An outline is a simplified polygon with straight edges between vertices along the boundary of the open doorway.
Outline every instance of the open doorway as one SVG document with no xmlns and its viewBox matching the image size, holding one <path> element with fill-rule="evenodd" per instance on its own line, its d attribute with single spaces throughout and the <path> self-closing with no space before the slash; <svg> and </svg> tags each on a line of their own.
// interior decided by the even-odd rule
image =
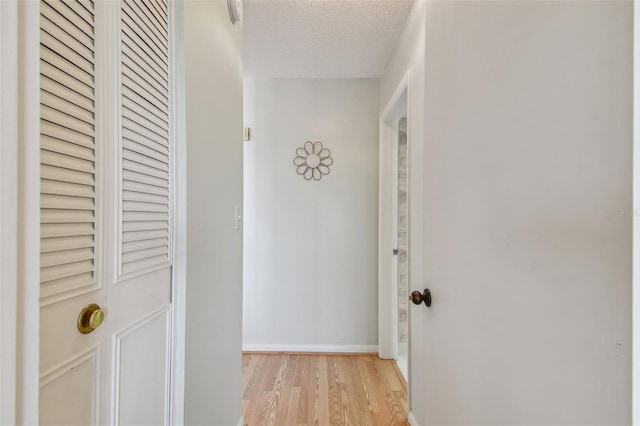
<svg viewBox="0 0 640 426">
<path fill-rule="evenodd" d="M 381 358 L 394 359 L 407 383 L 409 378 L 409 312 L 408 308 L 409 278 L 409 161 L 410 144 L 408 114 L 408 73 L 400 83 L 380 117 L 380 134 L 379 223 L 379 354 Z"/>
</svg>

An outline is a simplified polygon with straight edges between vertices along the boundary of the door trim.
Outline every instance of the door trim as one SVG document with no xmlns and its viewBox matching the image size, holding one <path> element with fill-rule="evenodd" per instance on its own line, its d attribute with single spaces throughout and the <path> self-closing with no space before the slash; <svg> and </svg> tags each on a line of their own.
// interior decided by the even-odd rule
<svg viewBox="0 0 640 426">
<path fill-rule="evenodd" d="M 633 216 L 633 263 L 633 297 L 632 308 L 633 316 L 632 325 L 633 341 L 632 364 L 633 375 L 632 402 L 632 425 L 640 426 L 640 226 L 638 214 L 640 210 L 640 29 L 637 25 L 640 21 L 640 1 L 634 0 L 634 21 L 633 25 L 634 33 L 634 50 L 633 101 Z"/>
<path fill-rule="evenodd" d="M 170 46 L 169 71 L 172 75 L 170 91 L 170 113 L 174 119 L 170 128 L 172 145 L 171 152 L 173 173 L 171 177 L 171 190 L 174 194 L 172 206 L 172 274 L 171 332 L 172 340 L 171 348 L 170 395 L 170 425 L 184 425 L 185 367 L 186 300 L 187 266 L 187 175 L 185 83 L 184 60 L 184 2 L 171 0 L 169 4 L 169 40 Z"/>
<path fill-rule="evenodd" d="M 40 96 L 39 85 L 33 83 L 39 81 L 39 58 L 40 6 L 39 2 L 18 2 L 17 42 L 18 50 L 18 118 L 17 128 L 18 134 L 18 185 L 17 262 L 17 308 L 16 399 L 16 424 L 38 424 L 39 370 L 39 317 L 40 305 L 39 301 L 40 279 L 39 263 L 40 243 Z"/>
<path fill-rule="evenodd" d="M 393 234 L 396 224 L 394 223 L 396 210 L 393 206 L 396 201 L 393 196 L 398 190 L 393 186 L 396 181 L 393 175 L 395 169 L 394 162 L 397 157 L 397 132 L 394 131 L 395 124 L 406 108 L 408 122 L 406 132 L 410 135 L 409 99 L 411 95 L 410 86 L 410 70 L 407 70 L 380 116 L 379 123 L 379 190 L 378 223 L 378 331 L 379 356 L 384 359 L 397 359 L 397 292 L 394 285 L 396 279 L 393 275 L 395 270 L 392 254 L 393 246 L 396 239 Z M 403 98 L 406 93 L 406 105 L 402 106 Z"/>
<path fill-rule="evenodd" d="M 0 100 L 0 194 L 2 194 L 0 201 L 0 377 L 0 424 L 5 425 L 16 424 L 16 384 L 17 304 L 17 222 L 18 218 L 17 211 L 17 153 L 18 149 L 17 136 L 17 113 L 18 101 L 16 83 L 18 76 L 17 58 L 18 10 L 16 1 L 0 2 L 0 26 L 2 30 L 0 41 L 0 84 L 2 96 Z"/>
</svg>

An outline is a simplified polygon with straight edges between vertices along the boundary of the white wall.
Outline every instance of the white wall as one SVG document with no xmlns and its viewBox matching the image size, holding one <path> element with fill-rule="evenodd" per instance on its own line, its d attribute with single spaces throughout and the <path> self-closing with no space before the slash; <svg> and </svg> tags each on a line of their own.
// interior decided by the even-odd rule
<svg viewBox="0 0 640 426">
<path fill-rule="evenodd" d="M 377 340 L 377 156 L 379 83 L 377 79 L 321 80 L 245 80 L 245 126 L 251 127 L 252 137 L 245 145 L 244 339 L 245 349 L 332 350 L 376 350 Z M 320 141 L 331 150 L 334 161 L 330 173 L 318 181 L 307 181 L 297 174 L 293 161 L 296 149 L 308 140 Z"/>
<path fill-rule="evenodd" d="M 231 25 L 225 1 L 186 1 L 184 5 L 187 147 L 187 209 L 188 219 L 185 411 L 185 424 L 193 425 L 235 426 L 240 420 L 242 277 L 242 232 L 234 229 L 234 206 L 242 206 L 242 28 L 240 24 Z"/>
<path fill-rule="evenodd" d="M 631 420 L 631 320 L 632 93 L 632 2 L 431 2 L 426 9 L 426 30 L 424 196 L 426 282 L 433 292 L 433 304 L 422 324 L 424 340 L 416 361 L 424 367 L 411 378 L 426 383 L 418 419 L 422 425 L 471 424 L 629 424 Z M 608 210 L 622 213 L 620 217 L 607 217 Z"/>
</svg>

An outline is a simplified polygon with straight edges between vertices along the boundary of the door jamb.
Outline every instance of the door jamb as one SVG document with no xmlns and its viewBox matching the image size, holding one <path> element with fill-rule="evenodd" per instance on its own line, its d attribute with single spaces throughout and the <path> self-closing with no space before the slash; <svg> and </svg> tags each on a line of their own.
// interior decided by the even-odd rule
<svg viewBox="0 0 640 426">
<path fill-rule="evenodd" d="M 638 214 L 640 210 L 640 30 L 639 26 L 640 20 L 640 1 L 634 0 L 634 18 L 633 28 L 634 34 L 633 73 L 633 158 L 633 233 L 633 295 L 632 310 L 633 314 L 632 327 L 633 339 L 632 362 L 633 367 L 632 407 L 632 425 L 640 426 L 640 224 Z"/>
<path fill-rule="evenodd" d="M 396 228 L 393 222 L 394 217 L 393 204 L 393 181 L 393 160 L 397 155 L 392 150 L 397 144 L 397 135 L 393 131 L 393 121 L 400 118 L 398 110 L 403 109 L 401 104 L 402 98 L 406 93 L 406 105 L 407 119 L 409 120 L 409 110 L 411 92 L 410 87 L 410 70 L 407 70 L 384 109 L 379 120 L 379 163 L 378 250 L 378 327 L 379 357 L 385 359 L 397 359 L 397 293 L 394 287 L 392 252 L 395 239 L 391 231 Z"/>
<path fill-rule="evenodd" d="M 17 233 L 16 258 L 17 266 L 16 291 L 16 363 L 15 424 L 38 424 L 39 372 L 39 309 L 40 274 L 39 265 L 40 243 L 40 118 L 39 111 L 40 99 L 39 86 L 33 83 L 39 81 L 40 17 L 40 2 L 28 2 L 18 1 L 17 12 L 18 13 L 16 38 L 17 52 L 17 76 L 14 80 L 17 88 L 17 137 L 15 141 L 17 148 L 17 223 L 15 224 Z"/>
<path fill-rule="evenodd" d="M 184 425 L 185 367 L 186 301 L 187 263 L 187 213 L 186 208 L 187 170 L 185 97 L 184 78 L 184 5 L 182 1 L 171 0 L 169 4 L 170 24 L 170 72 L 173 76 L 171 80 L 171 114 L 173 121 L 171 128 L 172 152 L 172 173 L 171 190 L 174 195 L 172 205 L 172 276 L 171 329 L 172 341 L 171 346 L 170 391 L 169 401 L 170 407 L 170 425 Z"/>
<path fill-rule="evenodd" d="M 18 4 L 14 1 L 0 2 L 0 26 L 2 30 L 0 41 L 0 84 L 2 96 L 0 102 L 0 279 L 0 424 L 5 425 L 16 424 L 16 390 L 17 300 L 17 225 L 18 221 L 17 208 L 17 172 L 17 153 L 18 149 L 17 136 L 17 109 L 18 105 L 17 88 L 18 71 L 17 60 L 18 55 L 17 34 Z"/>
</svg>

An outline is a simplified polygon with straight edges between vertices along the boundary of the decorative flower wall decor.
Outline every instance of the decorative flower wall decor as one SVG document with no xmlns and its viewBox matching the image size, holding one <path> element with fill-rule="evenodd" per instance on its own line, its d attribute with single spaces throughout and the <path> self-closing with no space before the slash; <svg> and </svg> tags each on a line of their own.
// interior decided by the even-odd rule
<svg viewBox="0 0 640 426">
<path fill-rule="evenodd" d="M 296 149 L 296 156 L 293 161 L 294 165 L 298 167 L 296 170 L 298 174 L 303 176 L 306 180 L 320 180 L 322 176 L 330 173 L 330 167 L 333 163 L 333 162 L 329 148 L 323 148 L 322 143 L 318 141 L 315 142 L 307 141 L 304 146 Z"/>
</svg>

